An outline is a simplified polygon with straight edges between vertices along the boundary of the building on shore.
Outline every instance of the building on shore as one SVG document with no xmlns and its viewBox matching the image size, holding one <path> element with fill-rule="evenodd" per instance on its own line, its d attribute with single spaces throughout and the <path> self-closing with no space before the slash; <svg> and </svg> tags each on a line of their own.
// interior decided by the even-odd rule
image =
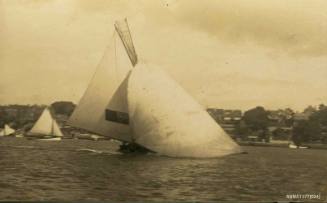
<svg viewBox="0 0 327 203">
<path fill-rule="evenodd" d="M 240 110 L 228 110 L 222 109 L 208 108 L 207 110 L 208 112 L 216 122 L 220 124 L 220 125 L 225 131 L 227 133 L 233 138 L 237 137 L 236 136 L 235 131 L 237 125 L 238 125 L 242 118 L 242 111 Z"/>
<path fill-rule="evenodd" d="M 290 109 L 280 109 L 276 110 L 272 110 L 266 112 L 268 112 L 267 118 L 268 116 L 269 123 L 268 127 L 268 131 L 270 138 L 270 142 L 273 143 L 287 143 L 291 139 L 292 133 L 293 122 L 294 112 Z"/>
</svg>

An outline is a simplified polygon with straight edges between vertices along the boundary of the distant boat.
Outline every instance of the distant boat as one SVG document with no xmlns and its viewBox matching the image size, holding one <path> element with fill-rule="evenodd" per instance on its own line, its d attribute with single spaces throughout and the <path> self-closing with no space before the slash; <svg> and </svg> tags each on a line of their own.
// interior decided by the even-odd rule
<svg viewBox="0 0 327 203">
<path fill-rule="evenodd" d="M 4 129 L 0 131 L 0 136 L 7 136 L 11 135 L 16 131 L 9 126 L 10 125 L 5 124 Z"/>
<path fill-rule="evenodd" d="M 41 115 L 30 131 L 26 134 L 27 137 L 38 138 L 42 140 L 55 141 L 60 141 L 63 136 L 63 134 L 60 129 L 56 121 L 52 116 L 50 111 L 48 107 L 46 108 L 45 108 Z"/>
<path fill-rule="evenodd" d="M 139 60 L 134 47 L 127 20 L 115 23 L 115 28 L 118 35 L 114 32 L 113 41 L 103 57 L 87 89 L 69 120 L 69 124 L 103 136 L 122 141 L 124 149 L 131 147 L 125 151 L 133 151 L 139 147 L 140 151 L 144 149 L 163 155 L 175 157 L 216 157 L 243 152 L 240 147 L 212 118 L 205 109 L 192 98 L 185 90 L 160 68 L 155 65 L 149 64 L 143 60 Z"/>
<path fill-rule="evenodd" d="M 289 143 L 288 147 L 289 145 L 289 148 L 293 149 L 297 149 L 299 147 L 293 144 L 294 143 Z"/>
<path fill-rule="evenodd" d="M 15 137 L 18 138 L 23 138 L 25 136 L 22 134 L 16 134 Z"/>
<path fill-rule="evenodd" d="M 18 131 L 17 129 L 13 135 L 14 136 L 17 138 L 23 138 L 24 136 L 24 130 L 22 129 L 18 129 Z"/>
<path fill-rule="evenodd" d="M 50 138 L 42 138 L 39 140 L 46 141 L 61 141 L 61 137 L 54 137 Z"/>
<path fill-rule="evenodd" d="M 309 147 L 303 146 L 299 146 L 295 145 L 292 141 L 290 144 L 289 142 L 289 148 L 294 149 L 306 149 Z"/>
</svg>

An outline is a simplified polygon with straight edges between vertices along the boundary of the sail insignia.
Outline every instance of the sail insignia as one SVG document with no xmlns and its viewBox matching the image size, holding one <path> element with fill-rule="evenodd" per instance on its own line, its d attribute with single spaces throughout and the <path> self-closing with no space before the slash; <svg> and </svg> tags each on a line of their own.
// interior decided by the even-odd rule
<svg viewBox="0 0 327 203">
<path fill-rule="evenodd" d="M 106 109 L 105 116 L 106 120 L 108 121 L 115 122 L 128 125 L 129 123 L 129 117 L 128 113 L 116 111 L 108 109 Z"/>
</svg>

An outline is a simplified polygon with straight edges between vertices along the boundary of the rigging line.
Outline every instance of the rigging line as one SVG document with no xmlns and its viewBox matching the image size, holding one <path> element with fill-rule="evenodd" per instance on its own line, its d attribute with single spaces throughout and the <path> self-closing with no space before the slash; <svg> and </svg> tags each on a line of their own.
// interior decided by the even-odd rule
<svg viewBox="0 0 327 203">
<path fill-rule="evenodd" d="M 118 65 L 117 60 L 117 51 L 116 36 L 116 31 L 114 31 L 113 38 L 114 43 L 113 41 L 114 46 L 113 44 L 114 48 L 114 62 L 115 76 L 116 76 L 115 79 L 117 86 L 118 84 L 118 67 L 117 63 Z"/>
<path fill-rule="evenodd" d="M 52 118 L 51 129 L 51 135 L 54 135 L 54 118 Z"/>
<path fill-rule="evenodd" d="M 54 123 L 54 119 L 52 111 L 50 108 L 50 106 L 46 108 L 46 111 L 47 109 L 50 115 L 51 121 L 51 130 L 50 134 L 53 135 L 54 135 L 54 125 L 53 127 Z"/>
</svg>

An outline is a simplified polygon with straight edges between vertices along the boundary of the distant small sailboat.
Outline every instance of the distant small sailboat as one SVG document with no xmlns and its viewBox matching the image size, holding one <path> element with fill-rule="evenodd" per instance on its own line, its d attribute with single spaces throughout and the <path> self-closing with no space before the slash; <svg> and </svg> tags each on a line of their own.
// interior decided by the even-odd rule
<svg viewBox="0 0 327 203">
<path fill-rule="evenodd" d="M 156 65 L 148 64 L 143 60 L 138 59 L 133 43 L 127 20 L 115 23 L 115 28 L 121 40 L 114 35 L 113 42 L 105 54 L 81 100 L 69 120 L 69 124 L 113 139 L 123 141 L 122 149 L 133 152 L 139 148 L 141 152 L 144 149 L 163 155 L 175 157 L 218 157 L 242 152 L 240 147 L 211 117 L 202 106 L 195 101 L 184 89 Z"/>
<path fill-rule="evenodd" d="M 289 143 L 288 147 L 292 149 L 297 149 L 298 147 L 293 143 Z"/>
<path fill-rule="evenodd" d="M 60 129 L 56 121 L 52 116 L 50 111 L 49 108 L 45 108 L 41 115 L 30 131 L 26 134 L 27 137 L 38 138 L 41 140 L 56 141 L 60 141 L 63 136 L 63 134 Z"/>
<path fill-rule="evenodd" d="M 25 136 L 22 134 L 16 134 L 15 137 L 18 138 L 23 138 Z"/>
<path fill-rule="evenodd" d="M 14 129 L 9 126 L 10 125 L 5 124 L 4 129 L 0 131 L 0 136 L 7 136 L 11 135 L 16 131 Z"/>
<path fill-rule="evenodd" d="M 289 146 L 288 144 L 289 148 L 294 149 L 308 149 L 308 147 L 306 146 L 299 146 L 294 144 L 294 142 L 290 142 L 292 143 L 289 143 Z"/>
</svg>

